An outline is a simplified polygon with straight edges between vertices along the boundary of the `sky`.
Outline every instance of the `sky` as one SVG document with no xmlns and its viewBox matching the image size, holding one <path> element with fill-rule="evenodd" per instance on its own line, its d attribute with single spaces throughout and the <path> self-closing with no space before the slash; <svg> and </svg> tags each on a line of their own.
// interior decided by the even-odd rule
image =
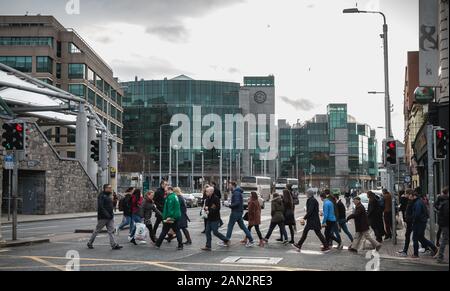
<svg viewBox="0 0 450 291">
<path fill-rule="evenodd" d="M 50 0 L 45 1 L 19 0 L 0 0 L 0 14 L 38 14 L 55 16 L 64 26 L 74 28 L 114 70 L 114 74 L 122 81 L 129 81 L 135 78 L 156 79 L 171 78 L 183 73 L 195 79 L 229 81 L 242 83 L 245 75 L 274 75 L 276 82 L 276 109 L 277 119 L 287 119 L 291 124 L 311 119 L 314 115 L 326 113 L 326 106 L 330 103 L 348 103 L 348 112 L 360 122 L 365 123 L 376 129 L 379 142 L 383 139 L 385 131 L 376 127 L 384 127 L 384 95 L 369 95 L 367 91 L 384 91 L 383 51 L 382 42 L 382 17 L 377 14 L 343 14 L 342 9 L 356 6 L 360 9 L 381 11 L 386 14 L 389 31 L 390 94 L 393 106 L 392 123 L 394 136 L 401 141 L 404 136 L 403 111 L 403 92 L 407 52 L 418 50 L 418 0 L 173 0 L 79 0 L 79 4 L 66 11 L 66 6 L 78 0 Z"/>
</svg>

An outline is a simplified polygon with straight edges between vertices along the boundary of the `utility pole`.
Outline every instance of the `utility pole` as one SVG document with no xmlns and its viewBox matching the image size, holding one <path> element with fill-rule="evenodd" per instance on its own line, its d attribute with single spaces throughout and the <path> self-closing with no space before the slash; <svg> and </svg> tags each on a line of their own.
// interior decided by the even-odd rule
<svg viewBox="0 0 450 291">
<path fill-rule="evenodd" d="M 427 126 L 427 154 L 428 186 L 428 191 L 429 202 L 430 206 L 434 205 L 435 200 L 434 173 L 434 165 L 435 161 L 433 155 L 433 125 L 429 124 Z M 432 242 L 435 242 L 436 238 L 435 226 L 436 222 L 434 211 L 430 208 L 430 238 Z"/>
<path fill-rule="evenodd" d="M 19 160 L 19 156 L 18 151 L 14 150 L 14 166 L 12 178 L 12 205 L 13 209 L 12 222 L 12 240 L 15 241 L 17 240 L 17 227 L 18 223 L 17 218 L 17 211 L 18 205 L 17 201 L 18 197 L 18 178 Z"/>
</svg>

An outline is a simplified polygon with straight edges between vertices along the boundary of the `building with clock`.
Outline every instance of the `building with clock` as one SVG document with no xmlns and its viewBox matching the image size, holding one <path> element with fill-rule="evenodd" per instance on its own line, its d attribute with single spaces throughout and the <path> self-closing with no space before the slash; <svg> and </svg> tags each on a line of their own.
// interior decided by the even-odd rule
<svg viewBox="0 0 450 291">
<path fill-rule="evenodd" d="M 162 178 L 168 178 L 170 157 L 169 152 L 170 136 L 173 129 L 168 126 L 173 115 L 180 113 L 187 115 L 192 123 L 197 121 L 198 117 L 194 117 L 193 110 L 194 106 L 201 106 L 202 120 L 205 115 L 213 113 L 219 115 L 223 121 L 222 132 L 222 138 L 225 143 L 225 115 L 232 114 L 255 114 L 266 114 L 268 121 L 271 114 L 275 113 L 275 85 L 273 76 L 263 77 L 244 77 L 244 83 L 200 80 L 196 80 L 184 75 L 172 79 L 154 80 L 140 80 L 136 77 L 134 81 L 121 83 L 125 89 L 123 102 L 124 110 L 124 128 L 123 132 L 124 144 L 119 166 L 119 173 L 137 173 L 143 175 L 143 180 L 149 183 L 150 187 L 156 187 L 160 181 L 159 172 L 162 171 Z M 207 150 L 203 149 L 182 149 L 177 152 L 172 150 L 172 183 L 177 185 L 176 172 L 178 163 L 178 185 L 186 189 L 199 188 L 201 184 L 202 171 L 206 181 L 219 181 L 220 166 L 220 149 Z M 244 175 L 272 175 L 275 168 L 271 162 L 262 163 L 259 159 L 259 150 L 234 150 L 223 149 L 222 154 L 222 176 L 224 180 L 237 180 Z M 119 183 L 125 186 L 130 184 L 132 175 L 122 174 Z M 198 133 L 191 132 L 191 141 Z M 202 135 L 209 128 L 202 127 Z M 161 153 L 161 164 L 159 161 Z"/>
</svg>

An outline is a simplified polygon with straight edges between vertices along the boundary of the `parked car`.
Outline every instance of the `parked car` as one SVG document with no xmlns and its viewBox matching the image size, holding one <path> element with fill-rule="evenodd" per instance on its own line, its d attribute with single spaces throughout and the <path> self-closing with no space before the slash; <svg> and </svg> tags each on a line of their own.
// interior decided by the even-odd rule
<svg viewBox="0 0 450 291">
<path fill-rule="evenodd" d="M 197 200 L 197 206 L 202 207 L 204 202 L 203 197 L 203 193 L 192 193 L 192 194 Z"/>
<path fill-rule="evenodd" d="M 196 207 L 198 206 L 198 202 L 196 197 L 192 194 L 182 194 L 182 195 L 186 202 L 188 208 Z"/>
<path fill-rule="evenodd" d="M 248 207 L 248 201 L 251 195 L 251 192 L 243 192 L 243 203 L 244 209 L 247 209 Z M 264 200 L 258 192 L 258 198 L 261 208 L 264 209 L 265 207 L 265 202 Z"/>
</svg>

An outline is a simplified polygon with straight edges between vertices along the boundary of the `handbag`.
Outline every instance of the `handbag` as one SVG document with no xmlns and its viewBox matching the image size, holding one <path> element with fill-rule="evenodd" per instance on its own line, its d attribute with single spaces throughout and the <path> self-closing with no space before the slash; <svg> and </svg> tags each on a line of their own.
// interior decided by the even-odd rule
<svg viewBox="0 0 450 291">
<path fill-rule="evenodd" d="M 243 220 L 248 221 L 249 219 L 249 214 L 250 213 L 246 212 L 243 217 Z"/>
<path fill-rule="evenodd" d="M 205 200 L 202 208 L 200 212 L 200 217 L 204 219 L 207 219 L 208 217 L 208 211 L 205 210 L 206 202 L 206 200 Z"/>
</svg>

